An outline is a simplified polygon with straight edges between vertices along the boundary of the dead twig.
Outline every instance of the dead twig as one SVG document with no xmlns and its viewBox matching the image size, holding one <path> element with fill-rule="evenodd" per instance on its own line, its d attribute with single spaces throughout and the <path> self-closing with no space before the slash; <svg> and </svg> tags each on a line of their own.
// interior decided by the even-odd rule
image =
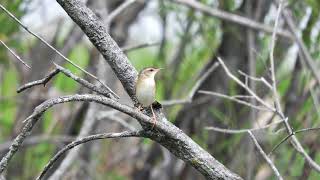
<svg viewBox="0 0 320 180">
<path fill-rule="evenodd" d="M 248 131 L 247 131 L 252 140 L 257 148 L 259 152 L 263 157 L 274 172 L 276 176 L 279 180 L 283 180 L 283 179 L 278 170 L 275 166 L 271 159 L 269 158 L 263 150 L 254 136 L 250 130 Z"/>
<path fill-rule="evenodd" d="M 179 104 L 191 103 L 194 96 L 196 92 L 202 84 L 208 77 L 219 65 L 219 63 L 215 63 L 197 80 L 195 84 L 190 91 L 186 98 L 182 99 L 172 100 L 163 101 L 160 103 L 164 106 L 170 106 L 174 105 Z"/>
<path fill-rule="evenodd" d="M 204 129 L 211 130 L 218 132 L 230 134 L 234 134 L 247 133 L 249 131 L 257 131 L 269 128 L 270 127 L 278 124 L 283 122 L 283 120 L 279 120 L 279 121 L 274 122 L 270 124 L 266 125 L 262 127 L 247 129 L 237 129 L 239 130 L 231 129 L 225 129 L 217 127 L 211 127 L 213 126 L 207 127 Z"/>
<path fill-rule="evenodd" d="M 24 29 L 29 33 L 35 37 L 42 42 L 56 53 L 64 60 L 72 65 L 86 74 L 94 79 L 100 83 L 105 87 L 107 88 L 107 86 L 99 79 L 95 76 L 79 66 L 66 57 L 64 55 L 51 45 L 45 40 L 41 37 L 32 31 L 26 26 L 16 17 L 2 5 L 0 3 L 0 9 L 1 9 L 10 17 L 15 21 Z"/>
<path fill-rule="evenodd" d="M 18 55 L 11 49 L 0 39 L 0 43 L 7 49 L 8 49 L 9 52 L 14 56 L 25 66 L 30 69 L 31 69 L 31 67 L 21 59 L 19 55 Z"/>
</svg>

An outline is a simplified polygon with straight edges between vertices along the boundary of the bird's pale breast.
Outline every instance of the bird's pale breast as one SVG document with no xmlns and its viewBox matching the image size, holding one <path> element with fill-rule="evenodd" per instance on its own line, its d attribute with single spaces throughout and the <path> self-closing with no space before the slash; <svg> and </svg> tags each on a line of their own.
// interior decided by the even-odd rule
<svg viewBox="0 0 320 180">
<path fill-rule="evenodd" d="M 136 96 L 139 102 L 140 103 L 145 107 L 150 106 L 155 100 L 155 82 L 153 78 L 146 78 L 142 80 L 138 80 L 136 86 Z"/>
</svg>

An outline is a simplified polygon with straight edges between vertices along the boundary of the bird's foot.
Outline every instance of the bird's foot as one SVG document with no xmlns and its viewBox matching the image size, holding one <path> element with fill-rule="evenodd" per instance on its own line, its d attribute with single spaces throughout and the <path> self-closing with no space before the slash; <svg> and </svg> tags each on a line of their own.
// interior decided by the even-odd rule
<svg viewBox="0 0 320 180">
<path fill-rule="evenodd" d="M 142 112 L 143 108 L 142 105 L 140 105 L 137 107 L 135 108 L 140 112 Z"/>
<path fill-rule="evenodd" d="M 155 116 L 151 118 L 153 119 L 153 121 L 152 126 L 152 130 L 156 124 L 157 120 Z"/>
<path fill-rule="evenodd" d="M 152 112 L 153 118 L 152 116 L 153 121 L 152 130 L 156 124 L 157 118 L 156 120 L 156 116 L 153 109 L 152 104 L 150 107 Z"/>
</svg>

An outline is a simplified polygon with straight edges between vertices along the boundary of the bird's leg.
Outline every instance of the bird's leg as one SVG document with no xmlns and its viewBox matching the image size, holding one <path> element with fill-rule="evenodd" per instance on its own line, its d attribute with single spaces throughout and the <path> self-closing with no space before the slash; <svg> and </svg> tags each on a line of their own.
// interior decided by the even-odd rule
<svg viewBox="0 0 320 180">
<path fill-rule="evenodd" d="M 142 112 L 143 108 L 141 104 L 139 104 L 137 108 L 135 105 L 135 109 L 136 109 L 140 112 Z"/>
<path fill-rule="evenodd" d="M 156 116 L 153 109 L 152 104 L 150 105 L 153 116 L 153 122 L 152 129 L 153 129 L 156 123 Z"/>
</svg>

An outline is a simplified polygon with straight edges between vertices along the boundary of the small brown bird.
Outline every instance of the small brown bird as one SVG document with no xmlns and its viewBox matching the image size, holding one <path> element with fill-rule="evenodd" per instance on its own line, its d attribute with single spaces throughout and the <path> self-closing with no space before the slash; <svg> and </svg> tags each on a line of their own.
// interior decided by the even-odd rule
<svg viewBox="0 0 320 180">
<path fill-rule="evenodd" d="M 162 69 L 160 68 L 155 68 L 149 67 L 142 70 L 141 70 L 138 76 L 136 83 L 136 96 L 139 102 L 142 106 L 143 107 L 150 107 L 153 115 L 154 123 L 153 127 L 154 126 L 156 122 L 156 118 L 152 105 L 155 101 L 156 90 L 155 75 Z M 139 106 L 139 109 L 141 109 L 141 106 Z"/>
</svg>

